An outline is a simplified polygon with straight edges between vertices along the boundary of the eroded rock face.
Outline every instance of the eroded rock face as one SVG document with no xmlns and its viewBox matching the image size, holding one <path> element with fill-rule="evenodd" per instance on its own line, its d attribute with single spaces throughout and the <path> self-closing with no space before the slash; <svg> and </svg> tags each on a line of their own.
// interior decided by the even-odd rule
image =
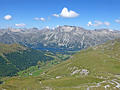
<svg viewBox="0 0 120 90">
<path fill-rule="evenodd" d="M 47 29 L 38 30 L 37 28 L 27 29 L 8 29 L 10 30 L 2 29 L 0 31 L 0 42 L 8 44 L 13 43 L 18 43 L 29 46 L 30 47 L 39 49 L 54 50 L 78 50 L 92 46 L 106 42 L 108 40 L 112 40 L 118 38 L 120 38 L 120 31 L 112 31 L 107 29 L 91 30 L 87 30 L 83 28 L 79 27 L 71 26 L 60 26 L 54 29 Z"/>
<path fill-rule="evenodd" d="M 85 75 L 85 76 L 89 74 L 90 73 L 89 70 L 85 69 L 80 69 L 77 67 L 72 67 L 74 68 L 70 68 L 68 69 L 72 72 L 71 75 L 75 75 L 76 74 L 81 75 Z"/>
<path fill-rule="evenodd" d="M 80 73 L 82 75 L 88 75 L 89 73 L 90 72 L 86 69 L 82 69 Z"/>
<path fill-rule="evenodd" d="M 77 70 L 73 71 L 71 75 L 77 74 L 81 71 L 80 70 Z"/>
</svg>

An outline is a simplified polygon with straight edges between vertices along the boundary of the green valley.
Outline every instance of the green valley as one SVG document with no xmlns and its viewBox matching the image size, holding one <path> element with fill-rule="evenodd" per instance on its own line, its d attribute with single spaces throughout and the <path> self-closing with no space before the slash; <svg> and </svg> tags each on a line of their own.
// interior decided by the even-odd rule
<svg viewBox="0 0 120 90">
<path fill-rule="evenodd" d="M 50 55 L 46 52 L 38 50 L 34 50 L 20 45 L 18 44 L 9 44 L 11 45 L 4 44 L 0 44 L 0 75 L 1 77 L 8 76 L 12 76 L 17 75 L 17 72 L 23 70 L 24 70 L 32 66 L 38 65 L 37 64 L 37 62 L 40 61 L 46 62 L 49 61 L 54 60 L 54 58 L 50 56 L 47 55 Z"/>
<path fill-rule="evenodd" d="M 4 84 L 2 84 L 1 83 L 0 88 L 8 90 L 19 90 L 17 89 L 24 90 L 29 90 L 27 89 L 36 90 L 88 90 L 105 90 L 106 88 L 114 90 L 119 90 L 120 86 L 120 62 L 119 58 L 120 50 L 120 40 L 118 39 L 110 41 L 109 41 L 104 44 L 95 46 L 93 47 L 89 47 L 88 49 L 82 50 L 71 56 L 70 57 L 67 61 L 65 61 L 58 63 L 55 64 L 55 60 L 54 62 L 48 62 L 48 63 L 43 65 L 39 70 L 37 67 L 38 66 L 33 66 L 25 70 L 18 73 L 19 76 L 17 76 L 9 78 L 3 78 Z M 33 74 L 29 75 L 30 71 Z M 24 74 L 22 76 L 22 73 L 26 73 Z M 54 63 L 53 65 L 50 63 Z"/>
</svg>

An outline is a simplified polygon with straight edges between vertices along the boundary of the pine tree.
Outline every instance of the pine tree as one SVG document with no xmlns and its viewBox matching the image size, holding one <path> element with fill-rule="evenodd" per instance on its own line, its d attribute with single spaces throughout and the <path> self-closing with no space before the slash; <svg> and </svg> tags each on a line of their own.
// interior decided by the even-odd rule
<svg viewBox="0 0 120 90">
<path fill-rule="evenodd" d="M 39 70 L 40 68 L 44 63 L 40 61 L 37 62 L 38 68 Z"/>
<path fill-rule="evenodd" d="M 0 84 L 4 83 L 3 82 L 1 79 L 1 76 L 0 78 Z"/>
</svg>

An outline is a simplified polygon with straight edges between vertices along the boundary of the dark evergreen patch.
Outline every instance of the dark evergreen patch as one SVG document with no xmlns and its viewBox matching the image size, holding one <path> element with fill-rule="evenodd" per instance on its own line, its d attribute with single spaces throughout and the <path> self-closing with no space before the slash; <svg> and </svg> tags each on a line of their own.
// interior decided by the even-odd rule
<svg viewBox="0 0 120 90">
<path fill-rule="evenodd" d="M 37 62 L 40 61 L 44 62 L 49 61 L 55 59 L 50 56 L 50 54 L 48 57 L 48 53 L 44 51 L 36 50 L 35 50 L 28 48 L 15 44 L 14 45 L 0 44 L 1 45 L 0 48 L 0 77 L 8 76 L 12 76 L 16 75 L 18 71 L 24 70 L 32 66 L 38 65 L 37 64 Z"/>
<path fill-rule="evenodd" d="M 53 60 L 53 58 L 49 56 L 46 56 L 44 52 L 36 50 L 30 49 L 27 50 L 19 52 L 15 52 L 7 54 L 5 54 L 6 57 L 9 61 L 10 59 L 10 61 L 13 65 L 17 65 L 16 66 L 19 70 L 23 70 L 29 68 L 31 66 L 37 65 L 38 60 L 39 61 L 42 61 L 47 62 L 45 61 Z"/>
</svg>

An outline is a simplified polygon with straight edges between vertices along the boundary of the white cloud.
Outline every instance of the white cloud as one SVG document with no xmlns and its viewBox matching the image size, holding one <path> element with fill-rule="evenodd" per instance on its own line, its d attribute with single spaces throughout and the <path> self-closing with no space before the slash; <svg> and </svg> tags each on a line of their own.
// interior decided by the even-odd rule
<svg viewBox="0 0 120 90">
<path fill-rule="evenodd" d="M 35 17 L 34 20 L 39 20 L 39 18 L 37 17 Z"/>
<path fill-rule="evenodd" d="M 70 12 L 67 8 L 63 8 L 60 14 L 53 14 L 53 16 L 58 17 L 71 18 L 73 18 L 79 16 L 79 14 L 74 11 L 70 10 Z"/>
<path fill-rule="evenodd" d="M 61 17 L 60 16 L 59 14 L 53 14 L 53 16 L 57 17 Z"/>
<path fill-rule="evenodd" d="M 48 26 L 46 26 L 46 29 L 50 29 L 50 27 Z"/>
<path fill-rule="evenodd" d="M 106 22 L 108 21 L 104 22 L 104 25 L 109 26 L 110 26 L 110 22 Z"/>
<path fill-rule="evenodd" d="M 55 26 L 58 28 L 60 25 Z"/>
<path fill-rule="evenodd" d="M 42 18 L 35 17 L 34 20 L 41 21 L 45 21 L 45 18 L 41 17 Z"/>
<path fill-rule="evenodd" d="M 8 15 L 4 16 L 4 19 L 7 20 L 11 20 L 12 18 L 12 16 L 11 15 Z"/>
<path fill-rule="evenodd" d="M 88 26 L 92 26 L 93 25 L 91 21 L 89 21 L 87 25 Z"/>
<path fill-rule="evenodd" d="M 96 21 L 95 20 L 93 24 L 90 20 L 87 25 L 88 26 L 96 26 L 94 27 L 105 25 L 106 26 L 110 26 L 110 22 L 105 21 L 107 22 Z"/>
<path fill-rule="evenodd" d="M 67 8 L 63 8 L 61 13 L 60 16 L 67 18 L 73 18 L 79 16 L 79 14 L 74 11 L 70 10 L 69 12 Z"/>
<path fill-rule="evenodd" d="M 93 21 L 96 23 L 92 25 L 96 26 L 100 26 L 103 25 L 103 22 L 99 21 Z"/>
<path fill-rule="evenodd" d="M 120 19 L 116 19 L 115 21 L 116 23 L 120 23 Z"/>
<path fill-rule="evenodd" d="M 41 21 L 45 21 L 45 18 L 40 18 Z"/>
<path fill-rule="evenodd" d="M 16 27 L 23 27 L 27 25 L 23 23 L 22 23 L 18 24 L 15 24 Z"/>
</svg>

